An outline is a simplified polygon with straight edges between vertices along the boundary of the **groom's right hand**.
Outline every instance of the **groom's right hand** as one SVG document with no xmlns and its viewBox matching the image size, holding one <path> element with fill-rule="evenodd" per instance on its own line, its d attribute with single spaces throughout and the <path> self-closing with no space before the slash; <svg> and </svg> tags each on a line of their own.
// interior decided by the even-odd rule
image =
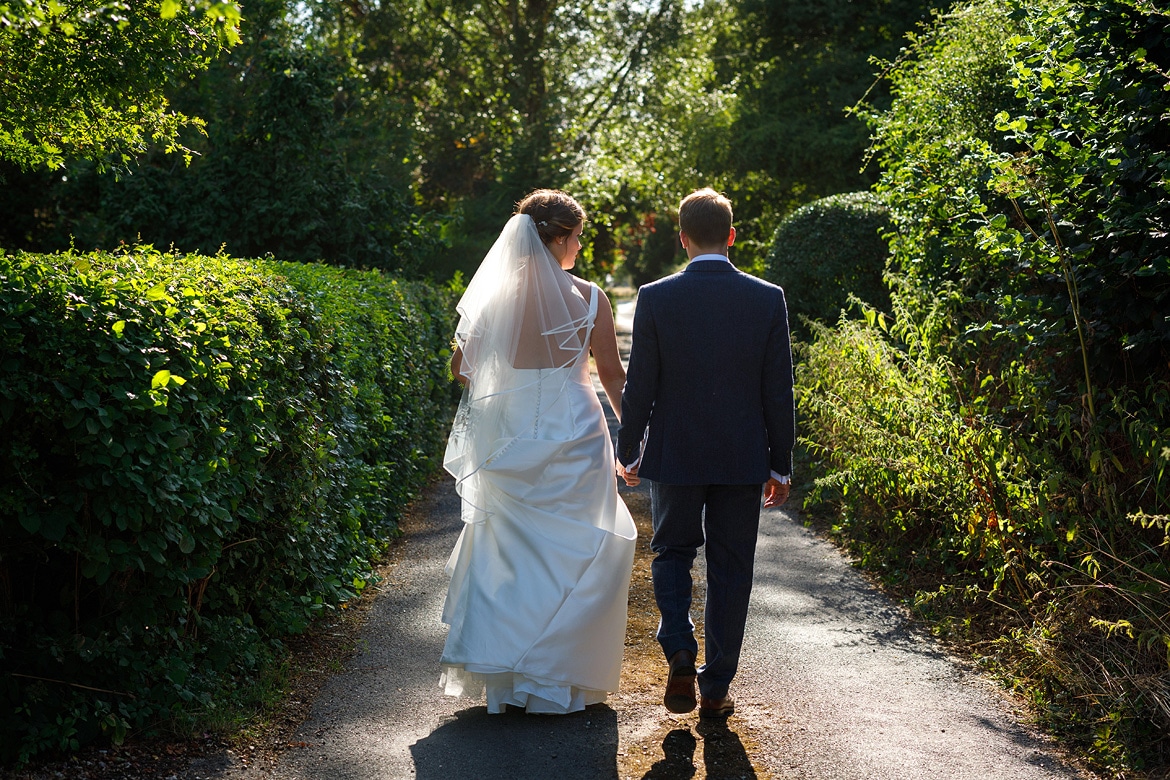
<svg viewBox="0 0 1170 780">
<path fill-rule="evenodd" d="M 619 460 L 615 460 L 617 474 L 623 479 L 628 487 L 633 487 L 640 484 L 640 477 L 638 477 L 638 465 L 627 469 Z"/>
<path fill-rule="evenodd" d="M 781 482 L 775 478 L 770 478 L 765 485 L 764 496 L 764 508 L 770 508 L 782 505 L 786 502 L 789 496 L 790 488 L 790 484 Z"/>
</svg>

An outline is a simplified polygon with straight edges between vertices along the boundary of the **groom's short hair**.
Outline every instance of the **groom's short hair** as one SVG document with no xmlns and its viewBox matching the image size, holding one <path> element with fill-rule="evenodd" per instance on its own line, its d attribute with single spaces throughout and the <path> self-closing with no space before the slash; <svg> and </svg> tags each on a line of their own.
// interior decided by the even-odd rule
<svg viewBox="0 0 1170 780">
<path fill-rule="evenodd" d="M 679 207 L 679 223 L 680 231 L 686 234 L 691 242 L 700 247 L 707 248 L 726 246 L 730 235 L 733 217 L 732 205 L 728 198 L 710 188 L 703 188 L 692 193 L 683 199 Z"/>
</svg>

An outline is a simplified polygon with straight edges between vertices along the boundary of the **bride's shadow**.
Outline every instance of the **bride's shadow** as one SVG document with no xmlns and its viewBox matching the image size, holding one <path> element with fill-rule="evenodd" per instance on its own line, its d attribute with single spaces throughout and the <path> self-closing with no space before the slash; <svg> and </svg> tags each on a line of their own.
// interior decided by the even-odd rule
<svg viewBox="0 0 1170 780">
<path fill-rule="evenodd" d="M 721 778 L 740 780 L 755 779 L 757 775 L 737 734 L 722 720 L 700 721 L 695 728 L 703 740 L 702 757 L 706 778 L 713 780 Z M 644 774 L 642 780 L 686 780 L 696 775 L 694 756 L 699 743 L 689 729 L 675 729 L 668 733 L 662 743 L 664 758 L 657 762 Z"/>
<path fill-rule="evenodd" d="M 562 780 L 601 780 L 617 777 L 618 730 L 616 711 L 605 705 L 595 705 L 581 712 L 560 716 L 527 715 L 518 710 L 490 716 L 482 706 L 463 710 L 410 747 L 417 780 L 459 780 L 464 777 L 479 780 L 514 780 L 555 778 Z"/>
</svg>

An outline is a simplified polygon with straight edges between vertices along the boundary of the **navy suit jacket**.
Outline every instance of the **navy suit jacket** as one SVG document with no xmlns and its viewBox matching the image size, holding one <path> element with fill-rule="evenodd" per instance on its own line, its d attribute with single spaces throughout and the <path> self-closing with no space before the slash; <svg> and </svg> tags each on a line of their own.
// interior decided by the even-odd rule
<svg viewBox="0 0 1170 780">
<path fill-rule="evenodd" d="M 667 484 L 763 484 L 773 472 L 790 475 L 795 432 L 792 359 L 785 296 L 781 288 L 744 273 L 722 260 L 693 261 L 685 270 L 640 288 L 634 318 L 632 348 L 622 402 L 622 423 L 618 434 L 617 457 L 626 466 L 636 460 L 648 425 L 649 433 L 638 473 L 640 477 Z"/>
</svg>

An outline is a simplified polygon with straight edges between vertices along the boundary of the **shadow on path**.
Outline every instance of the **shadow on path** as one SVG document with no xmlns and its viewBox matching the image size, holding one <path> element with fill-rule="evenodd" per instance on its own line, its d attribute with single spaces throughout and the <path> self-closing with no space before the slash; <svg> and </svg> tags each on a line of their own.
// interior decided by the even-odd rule
<svg viewBox="0 0 1170 780">
<path fill-rule="evenodd" d="M 738 735 L 726 721 L 699 720 L 694 729 L 702 739 L 701 759 L 705 780 L 755 780 L 757 774 Z M 663 758 L 655 763 L 642 775 L 642 780 L 686 780 L 696 776 L 698 769 L 694 758 L 700 744 L 689 728 L 676 728 L 668 733 L 662 743 Z"/>
<path fill-rule="evenodd" d="M 451 780 L 455 778 L 476 778 L 480 780 L 545 780 L 550 777 L 559 780 L 604 780 L 617 777 L 618 730 L 616 712 L 608 706 L 600 705 L 569 715 L 544 717 L 525 714 L 516 708 L 503 715 L 489 715 L 483 706 L 463 709 L 410 747 L 417 780 Z"/>
<path fill-rule="evenodd" d="M 703 739 L 703 761 L 707 780 L 755 779 L 757 775 L 738 735 L 725 721 L 719 720 L 699 721 L 696 726 L 696 731 Z"/>
</svg>

